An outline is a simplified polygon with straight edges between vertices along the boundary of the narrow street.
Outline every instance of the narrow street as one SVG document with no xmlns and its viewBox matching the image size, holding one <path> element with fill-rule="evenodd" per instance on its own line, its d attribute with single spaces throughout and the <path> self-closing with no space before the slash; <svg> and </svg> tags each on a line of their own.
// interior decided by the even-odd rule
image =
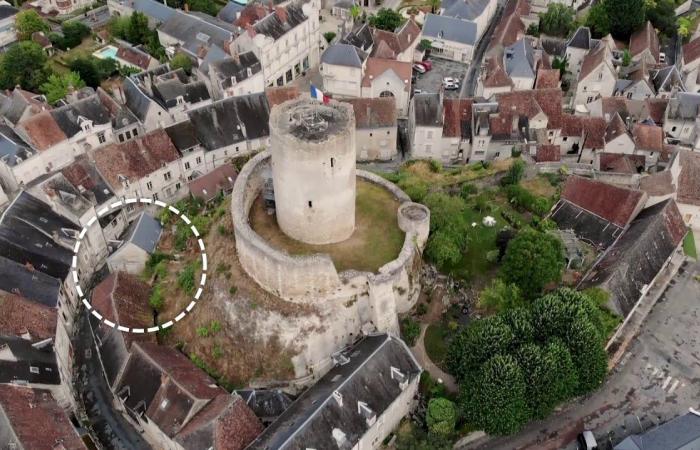
<svg viewBox="0 0 700 450">
<path fill-rule="evenodd" d="M 142 437 L 140 433 L 131 426 L 112 405 L 113 396 L 104 376 L 90 328 L 87 312 L 83 311 L 78 321 L 78 330 L 73 340 L 73 346 L 75 353 L 75 362 L 77 369 L 75 384 L 76 389 L 89 420 L 89 427 L 95 440 L 100 442 L 105 449 L 126 450 L 150 450 L 151 448 Z"/>
<path fill-rule="evenodd" d="M 696 347 L 700 339 L 700 281 L 694 277 L 700 275 L 700 262 L 691 262 L 682 267 L 647 318 L 642 330 L 632 343 L 630 349 L 599 390 L 586 397 L 565 406 L 547 420 L 534 422 L 515 436 L 491 439 L 460 448 L 500 450 L 507 449 L 547 450 L 576 449 L 571 443 L 582 429 L 591 429 L 596 436 L 601 450 L 609 449 L 630 434 L 634 434 L 687 412 L 690 407 L 698 409 L 700 405 L 700 355 Z"/>
<path fill-rule="evenodd" d="M 503 13 L 504 8 L 503 5 L 505 2 L 499 0 L 497 10 L 486 31 L 478 43 L 477 47 L 471 62 L 462 82 L 462 89 L 460 93 L 460 98 L 473 97 L 476 88 L 476 84 L 485 53 L 492 38 L 495 29 Z"/>
</svg>

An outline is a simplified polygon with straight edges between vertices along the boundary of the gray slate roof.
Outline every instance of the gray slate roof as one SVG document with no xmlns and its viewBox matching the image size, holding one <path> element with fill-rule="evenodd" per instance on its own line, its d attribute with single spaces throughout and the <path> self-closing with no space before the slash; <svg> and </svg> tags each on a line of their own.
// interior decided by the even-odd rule
<svg viewBox="0 0 700 450">
<path fill-rule="evenodd" d="M 111 123 L 111 116 L 108 110 L 102 104 L 97 94 L 50 111 L 51 115 L 61 129 L 69 138 L 82 131 L 78 118 L 82 117 L 93 122 L 93 125 L 101 125 Z"/>
<path fill-rule="evenodd" d="M 694 414 L 689 412 L 643 434 L 630 436 L 614 447 L 614 450 L 693 450 L 700 449 L 700 416 Z"/>
<path fill-rule="evenodd" d="M 32 156 L 37 153 L 28 144 L 9 127 L 3 124 L 0 124 L 0 160 L 1 160 L 11 167 Z"/>
<path fill-rule="evenodd" d="M 235 37 L 234 27 L 221 21 L 215 22 L 214 17 L 207 20 L 198 15 L 183 13 L 185 12 L 177 11 L 159 28 L 159 31 L 173 37 L 182 43 L 181 47 L 194 56 L 199 56 L 199 49 L 202 47 L 209 48 L 213 46 L 217 46 L 221 48 L 225 48 L 225 43 L 231 40 Z"/>
<path fill-rule="evenodd" d="M 428 14 L 424 23 L 422 32 L 423 36 L 467 44 L 472 46 L 476 43 L 477 33 L 477 27 L 474 22 L 466 21 L 449 17 L 432 14 Z"/>
<path fill-rule="evenodd" d="M 671 91 L 673 87 L 677 87 L 681 91 L 685 91 L 685 87 L 682 80 L 682 77 L 675 65 L 672 65 L 651 73 L 651 81 L 656 92 Z"/>
<path fill-rule="evenodd" d="M 293 4 L 289 4 L 286 8 L 287 21 L 282 22 L 277 14 L 270 14 L 263 19 L 259 21 L 253 26 L 256 32 L 277 40 L 289 31 L 302 23 L 307 19 L 300 6 Z"/>
<path fill-rule="evenodd" d="M 17 14 L 19 11 L 18 9 L 13 7 L 13 6 L 8 5 L 0 4 L 0 20 L 6 19 Z"/>
<path fill-rule="evenodd" d="M 506 71 L 511 78 L 515 77 L 524 78 L 535 78 L 535 63 L 532 46 L 529 39 L 521 38 L 521 39 L 505 49 L 504 54 L 505 67 Z"/>
<path fill-rule="evenodd" d="M 667 109 L 668 119 L 686 120 L 694 120 L 700 114 L 700 93 L 691 93 L 681 92 L 674 98 L 670 99 Z"/>
<path fill-rule="evenodd" d="M 358 413 L 358 402 L 363 402 L 379 418 L 402 392 L 398 375 L 392 376 L 392 368 L 397 369 L 408 383 L 420 376 L 421 368 L 406 345 L 399 339 L 386 334 L 380 334 L 366 337 L 347 352 L 349 361 L 343 365 L 337 365 L 333 368 L 313 386 L 298 397 L 288 409 L 255 440 L 249 445 L 248 449 L 274 449 L 279 450 L 307 448 L 324 449 L 340 448 L 333 435 L 334 429 L 340 430 L 345 435 L 346 443 L 342 448 L 352 448 L 367 431 L 369 427 L 364 415 Z M 342 395 L 342 407 L 334 397 L 334 391 Z"/>
<path fill-rule="evenodd" d="M 153 101 L 146 95 L 142 92 L 132 79 L 128 77 L 124 79 L 122 86 L 125 98 L 125 103 L 127 107 L 139 120 L 144 121 L 148 112 L 149 107 Z"/>
<path fill-rule="evenodd" d="M 55 307 L 57 304 L 62 282 L 55 278 L 36 270 L 32 270 L 28 268 L 22 263 L 0 256 L 0 290 L 7 292 L 14 292 L 28 299 L 49 307 Z"/>
<path fill-rule="evenodd" d="M 129 242 L 134 244 L 145 251 L 150 254 L 154 252 L 162 232 L 161 224 L 154 218 L 143 211 L 139 217 L 129 228 L 127 232 Z"/>
<path fill-rule="evenodd" d="M 209 69 L 214 71 L 222 82 L 223 88 L 231 87 L 232 83 L 231 77 L 235 77 L 237 83 L 245 80 L 249 77 L 248 72 L 250 68 L 250 77 L 262 71 L 262 67 L 260 61 L 252 51 L 250 51 L 240 54 L 237 60 L 230 56 L 225 58 L 214 61 L 209 64 Z"/>
<path fill-rule="evenodd" d="M 38 349 L 33 346 L 31 341 L 19 337 L 9 336 L 2 336 L 0 339 L 0 347 L 7 345 L 14 358 L 4 360 L 0 360 L 0 383 L 11 383 L 15 381 L 21 380 L 36 384 L 57 385 L 61 383 L 55 355 L 53 351 L 49 349 Z M 32 373 L 30 367 L 37 367 L 40 373 Z"/>
<path fill-rule="evenodd" d="M 353 45 L 340 43 L 332 45 L 325 50 L 321 58 L 321 62 L 327 64 L 352 67 L 360 68 L 367 57 L 367 54 Z"/>
<path fill-rule="evenodd" d="M 355 26 L 352 31 L 342 38 L 339 42 L 345 44 L 350 44 L 365 52 L 369 52 L 373 46 L 373 38 L 371 29 L 367 23 L 362 23 L 362 24 Z"/>
<path fill-rule="evenodd" d="M 489 0 L 442 0 L 441 8 L 445 10 L 441 13 L 444 16 L 452 17 L 464 20 L 474 20 L 483 14 L 489 3 Z"/>
<path fill-rule="evenodd" d="M 443 122 L 442 114 L 442 106 L 440 102 L 440 97 L 438 93 L 422 93 L 415 95 L 413 100 L 414 104 L 415 123 L 420 126 L 441 127 Z"/>
<path fill-rule="evenodd" d="M 589 27 L 579 27 L 575 33 L 567 43 L 567 47 L 577 48 L 582 49 L 589 50 L 591 47 L 591 33 Z"/>
<path fill-rule="evenodd" d="M 181 152 L 188 150 L 200 144 L 197 134 L 192 122 L 186 120 L 177 123 L 165 129 L 166 132 L 177 149 Z"/>
<path fill-rule="evenodd" d="M 237 14 L 244 9 L 246 5 L 245 3 L 241 4 L 234 1 L 229 1 L 225 7 L 221 9 L 217 15 L 218 19 L 231 23 L 237 19 Z"/>
<path fill-rule="evenodd" d="M 206 84 L 202 81 L 196 81 L 188 83 L 183 83 L 179 78 L 175 78 L 158 83 L 153 86 L 153 90 L 154 98 L 167 108 L 171 108 L 177 106 L 177 98 L 182 97 L 186 103 L 193 104 L 209 99 L 210 97 Z"/>
<path fill-rule="evenodd" d="M 168 20 L 171 16 L 175 14 L 176 10 L 172 9 L 161 2 L 154 0 L 123 0 L 123 3 L 136 11 L 143 13 L 157 22 L 162 23 Z"/>
</svg>

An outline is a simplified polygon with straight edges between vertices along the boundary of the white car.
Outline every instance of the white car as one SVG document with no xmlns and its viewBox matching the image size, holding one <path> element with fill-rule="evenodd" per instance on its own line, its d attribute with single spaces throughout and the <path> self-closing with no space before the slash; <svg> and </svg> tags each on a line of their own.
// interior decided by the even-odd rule
<svg viewBox="0 0 700 450">
<path fill-rule="evenodd" d="M 459 82 L 460 83 L 458 79 L 450 77 L 444 77 L 442 82 L 444 86 L 450 85 L 454 85 L 459 86 Z"/>
<path fill-rule="evenodd" d="M 661 52 L 659 54 L 659 63 L 665 63 L 666 61 L 666 57 L 665 53 Z"/>
<path fill-rule="evenodd" d="M 444 83 L 443 85 L 445 90 L 457 90 L 460 88 L 459 84 L 453 83 Z"/>
<path fill-rule="evenodd" d="M 423 65 L 419 64 L 413 64 L 413 70 L 414 70 L 419 73 L 424 74 L 426 71 L 425 67 Z"/>
</svg>

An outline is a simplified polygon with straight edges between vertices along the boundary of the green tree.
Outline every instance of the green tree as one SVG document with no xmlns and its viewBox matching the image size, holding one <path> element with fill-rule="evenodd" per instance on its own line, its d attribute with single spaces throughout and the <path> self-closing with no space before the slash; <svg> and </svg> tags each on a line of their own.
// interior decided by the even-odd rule
<svg viewBox="0 0 700 450">
<path fill-rule="evenodd" d="M 511 283 L 509 284 L 499 278 L 495 278 L 488 287 L 487 287 L 479 294 L 479 303 L 482 307 L 486 307 L 494 310 L 500 312 L 517 307 L 522 305 L 523 301 L 520 291 L 517 285 Z"/>
<path fill-rule="evenodd" d="M 501 274 L 506 282 L 516 284 L 520 289 L 524 297 L 531 299 L 540 294 L 548 283 L 559 281 L 564 267 L 563 248 L 560 239 L 552 234 L 539 232 L 532 229 L 525 229 L 509 242 L 502 264 Z"/>
<path fill-rule="evenodd" d="M 598 37 L 603 37 L 610 33 L 611 29 L 611 21 L 609 16 L 608 16 L 606 7 L 602 1 L 594 4 L 591 8 L 586 18 L 585 24 L 589 27 L 594 35 Z"/>
<path fill-rule="evenodd" d="M 62 29 L 63 38 L 59 40 L 58 44 L 60 48 L 64 49 L 74 48 L 81 44 L 82 40 L 91 34 L 91 29 L 79 21 L 72 21 L 70 22 L 63 22 Z"/>
<path fill-rule="evenodd" d="M 545 12 L 540 14 L 539 32 L 548 35 L 562 37 L 566 37 L 572 29 L 574 25 L 574 10 L 571 8 L 561 3 L 550 3 Z"/>
<path fill-rule="evenodd" d="M 100 76 L 92 57 L 80 57 L 75 59 L 69 64 L 70 70 L 79 74 L 80 78 L 84 81 L 86 85 L 95 88 L 99 86 L 101 81 Z"/>
<path fill-rule="evenodd" d="M 400 13 L 392 9 L 382 8 L 374 15 L 370 16 L 369 23 L 373 27 L 392 32 L 396 30 L 405 20 Z"/>
<path fill-rule="evenodd" d="M 133 44 L 146 44 L 148 40 L 150 29 L 148 25 L 148 18 L 143 13 L 135 12 L 129 16 L 129 22 L 125 32 L 125 38 Z"/>
<path fill-rule="evenodd" d="M 211 0 L 188 0 L 187 3 L 189 4 L 190 10 L 195 11 L 199 11 L 207 14 L 211 16 L 216 16 L 219 11 L 219 7 Z"/>
<path fill-rule="evenodd" d="M 628 49 L 625 49 L 623 53 L 622 61 L 622 65 L 625 66 L 625 67 L 630 65 L 631 61 L 631 55 Z"/>
<path fill-rule="evenodd" d="M 523 177 L 525 173 L 525 164 L 523 160 L 519 159 L 515 159 L 511 164 L 508 170 L 505 175 L 501 180 L 501 185 L 505 186 L 508 185 L 515 185 L 519 183 Z"/>
<path fill-rule="evenodd" d="M 452 340 L 449 346 L 446 360 L 451 373 L 464 384 L 469 384 L 480 371 L 480 366 L 493 355 L 506 353 L 511 348 L 515 335 L 500 315 L 496 315 L 475 321 L 467 327 L 461 330 Z"/>
<path fill-rule="evenodd" d="M 441 0 L 427 0 L 427 5 L 430 6 L 431 10 L 431 13 L 435 14 L 440 8 L 441 4 Z"/>
<path fill-rule="evenodd" d="M 593 390 L 601 385 L 607 373 L 607 354 L 605 350 L 604 343 L 598 331 L 592 323 L 585 321 L 581 321 L 572 324 L 565 342 L 571 355 L 573 364 L 577 372 L 578 383 L 576 394 L 584 394 Z"/>
<path fill-rule="evenodd" d="M 443 267 L 448 264 L 454 264 L 458 262 L 466 248 L 468 224 L 465 214 L 466 204 L 461 197 L 448 195 L 437 191 L 424 196 L 423 202 L 431 210 L 431 235 L 428 242 L 426 252 L 427 256 L 439 266 Z"/>
<path fill-rule="evenodd" d="M 568 68 L 568 56 L 565 55 L 564 57 L 555 56 L 552 62 L 552 68 L 560 71 L 560 78 L 563 79 L 566 74 L 569 73 Z"/>
<path fill-rule="evenodd" d="M 77 90 L 85 87 L 85 84 L 78 74 L 74 72 L 69 72 L 61 75 L 57 74 L 51 74 L 46 82 L 41 85 L 41 91 L 47 98 L 48 103 L 53 104 L 66 96 L 71 89 Z"/>
<path fill-rule="evenodd" d="M 34 32 L 47 32 L 51 30 L 48 23 L 43 20 L 36 10 L 31 9 L 27 9 L 19 12 L 15 17 L 15 28 L 17 32 L 17 38 L 20 40 L 29 40 Z"/>
<path fill-rule="evenodd" d="M 453 402 L 445 398 L 433 398 L 428 402 L 426 416 L 426 421 L 430 432 L 439 435 L 450 435 L 454 430 L 457 418 L 457 413 L 455 405 Z"/>
<path fill-rule="evenodd" d="M 530 308 L 520 307 L 508 310 L 499 315 L 504 323 L 510 328 L 512 334 L 512 338 L 509 349 L 514 350 L 525 344 L 533 341 L 536 334 L 534 327 L 532 313 Z"/>
<path fill-rule="evenodd" d="M 108 24 L 108 28 L 112 36 L 122 39 L 127 40 L 127 31 L 129 27 L 130 21 L 130 16 L 113 16 L 110 20 Z"/>
<path fill-rule="evenodd" d="M 677 32 L 680 37 L 682 37 L 684 42 L 687 42 L 688 38 L 690 35 L 690 30 L 692 26 L 692 21 L 685 17 L 679 17 L 677 23 Z"/>
<path fill-rule="evenodd" d="M 336 36 L 336 33 L 331 31 L 323 33 L 323 36 L 326 41 L 326 42 L 330 44 Z"/>
<path fill-rule="evenodd" d="M 432 48 L 432 45 L 430 40 L 426 39 L 421 39 L 417 47 L 419 51 L 426 51 Z"/>
<path fill-rule="evenodd" d="M 526 34 L 532 36 L 538 37 L 540 36 L 540 32 L 539 25 L 536 23 L 531 23 L 528 27 L 526 31 Z"/>
<path fill-rule="evenodd" d="M 676 27 L 680 21 L 677 21 L 675 13 L 675 8 L 676 6 L 673 0 L 656 0 L 655 2 L 646 4 L 646 19 L 650 21 L 654 27 L 659 30 L 661 34 L 667 37 L 673 37 L 676 31 Z"/>
<path fill-rule="evenodd" d="M 350 8 L 350 15 L 354 22 L 355 21 L 362 15 L 362 9 L 359 5 L 355 4 Z"/>
<path fill-rule="evenodd" d="M 174 70 L 180 68 L 182 68 L 188 75 L 191 74 L 191 71 L 193 63 L 191 59 L 186 55 L 182 53 L 179 53 L 174 56 L 170 62 L 170 67 Z"/>
<path fill-rule="evenodd" d="M 420 325 L 417 321 L 410 317 L 405 317 L 407 318 L 402 319 L 400 325 L 401 331 L 401 335 L 404 341 L 410 346 L 414 346 L 417 339 L 420 334 Z"/>
<path fill-rule="evenodd" d="M 609 30 L 615 38 L 625 40 L 629 39 L 630 35 L 642 27 L 644 23 L 646 15 L 645 0 L 603 0 L 602 4 L 604 5 L 605 11 L 609 19 L 610 26 Z"/>
<path fill-rule="evenodd" d="M 515 433 L 528 421 L 530 414 L 526 399 L 526 386 L 522 371 L 516 360 L 512 356 L 499 354 L 491 358 L 483 365 L 478 373 L 474 382 L 463 384 L 460 398 L 460 402 L 468 422 L 473 424 L 489 434 L 504 435 Z"/>
<path fill-rule="evenodd" d="M 0 60 L 0 88 L 5 89 L 11 89 L 18 85 L 27 90 L 32 91 L 37 91 L 41 85 L 45 82 L 49 72 L 46 67 L 46 56 L 41 47 L 37 44 L 31 41 L 24 41 L 9 47 Z"/>
</svg>

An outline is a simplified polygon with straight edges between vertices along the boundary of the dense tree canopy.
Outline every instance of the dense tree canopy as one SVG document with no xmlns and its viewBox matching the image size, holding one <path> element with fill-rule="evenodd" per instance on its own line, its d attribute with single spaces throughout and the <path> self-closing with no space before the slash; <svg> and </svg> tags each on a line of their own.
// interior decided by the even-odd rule
<svg viewBox="0 0 700 450">
<path fill-rule="evenodd" d="M 545 12 L 540 14 L 539 31 L 540 33 L 552 36 L 565 37 L 571 32 L 574 26 L 574 11 L 572 8 L 560 3 L 550 3 Z"/>
<path fill-rule="evenodd" d="M 659 32 L 664 35 L 670 37 L 674 36 L 677 26 L 677 21 L 675 13 L 676 5 L 673 0 L 646 0 L 646 17 Z"/>
<path fill-rule="evenodd" d="M 376 14 L 369 17 L 369 21 L 370 25 L 376 28 L 392 32 L 396 30 L 405 20 L 401 14 L 393 9 L 381 8 Z"/>
<path fill-rule="evenodd" d="M 468 223 L 465 216 L 466 204 L 463 198 L 442 193 L 429 193 L 423 200 L 424 204 L 431 210 L 431 232 L 426 251 L 428 257 L 441 267 L 447 264 L 454 264 L 458 262 L 466 248 Z"/>
<path fill-rule="evenodd" d="M 89 36 L 91 32 L 90 28 L 79 21 L 73 21 L 69 22 L 65 22 L 62 26 L 62 36 L 54 32 L 51 36 L 51 40 L 54 45 L 64 50 L 74 48 L 79 45 L 85 37 Z"/>
<path fill-rule="evenodd" d="M 431 433 L 442 435 L 450 435 L 454 430 L 457 418 L 457 413 L 455 404 L 451 401 L 445 398 L 432 398 L 428 403 L 426 417 L 428 428 Z"/>
<path fill-rule="evenodd" d="M 77 58 L 71 62 L 69 66 L 71 70 L 77 73 L 87 86 L 97 88 L 101 82 L 117 72 L 118 68 L 117 64 L 114 60 L 109 58 L 104 59 L 100 59 L 91 56 L 85 57 Z"/>
<path fill-rule="evenodd" d="M 479 304 L 483 307 L 487 307 L 499 312 L 514 308 L 522 305 L 523 301 L 520 291 L 517 285 L 511 283 L 509 284 L 498 278 L 497 278 L 479 294 Z"/>
<path fill-rule="evenodd" d="M 46 66 L 46 56 L 41 46 L 31 41 L 24 41 L 10 47 L 0 58 L 0 88 L 5 89 L 11 89 L 18 85 L 27 90 L 36 92 L 39 88 L 46 80 L 48 73 Z"/>
<path fill-rule="evenodd" d="M 554 235 L 530 229 L 522 231 L 514 238 L 510 242 L 503 258 L 501 273 L 505 281 L 517 285 L 525 298 L 533 298 L 540 294 L 548 283 L 559 281 L 564 267 L 563 247 L 561 241 Z"/>
<path fill-rule="evenodd" d="M 74 72 L 70 72 L 63 74 L 51 74 L 46 82 L 41 85 L 41 91 L 47 98 L 48 103 L 53 104 L 59 100 L 63 99 L 71 89 L 77 90 L 85 87 L 85 84 L 78 74 Z"/>
<path fill-rule="evenodd" d="M 601 1 L 592 6 L 586 18 L 586 24 L 591 30 L 594 36 L 599 37 L 599 38 L 605 36 L 610 33 L 611 25 L 611 20 L 607 13 L 606 7 Z"/>
<path fill-rule="evenodd" d="M 645 0 L 603 0 L 602 5 L 609 21 L 609 31 L 616 39 L 628 40 L 631 34 L 641 28 L 644 23 L 646 15 Z M 598 13 L 597 19 L 600 20 L 602 14 Z M 596 27 L 596 31 L 600 31 Z"/>
<path fill-rule="evenodd" d="M 15 18 L 15 28 L 17 32 L 17 36 L 19 40 L 27 40 L 31 39 L 32 34 L 39 31 L 46 32 L 50 30 L 48 23 L 44 21 L 36 11 L 32 9 L 27 9 L 19 12 Z"/>
</svg>

